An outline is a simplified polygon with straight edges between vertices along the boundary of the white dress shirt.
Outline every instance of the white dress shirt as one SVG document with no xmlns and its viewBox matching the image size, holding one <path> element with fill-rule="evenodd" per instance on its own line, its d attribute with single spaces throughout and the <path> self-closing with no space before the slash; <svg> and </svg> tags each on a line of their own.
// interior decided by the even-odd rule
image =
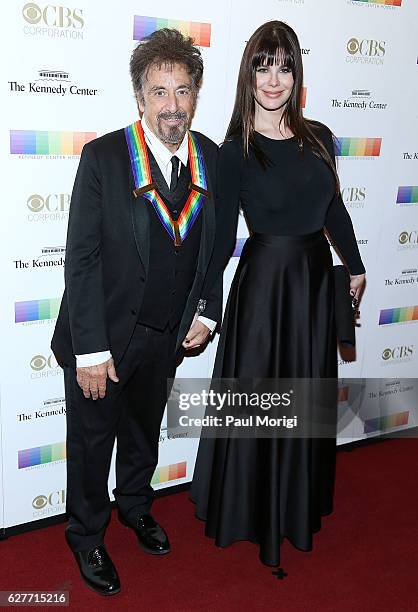
<svg viewBox="0 0 418 612">
<path fill-rule="evenodd" d="M 143 118 L 142 125 L 146 143 L 150 149 L 161 171 L 168 186 L 170 186 L 172 165 L 171 159 L 174 154 L 159 140 L 149 127 Z M 106 362 L 111 356 L 110 350 L 92 353 L 88 354 L 76 355 L 76 363 L 77 367 L 87 367 L 100 364 Z M 188 136 L 187 133 L 175 154 L 183 165 L 187 166 L 188 160 Z M 216 326 L 216 322 L 200 315 L 197 318 L 209 328 L 212 334 Z M 179 175 L 181 170 L 181 164 L 179 164 Z"/>
</svg>

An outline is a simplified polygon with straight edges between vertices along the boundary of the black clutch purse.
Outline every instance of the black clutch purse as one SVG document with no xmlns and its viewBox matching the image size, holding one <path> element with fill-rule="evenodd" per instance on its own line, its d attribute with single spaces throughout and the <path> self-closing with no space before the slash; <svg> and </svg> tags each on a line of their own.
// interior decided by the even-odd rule
<svg viewBox="0 0 418 612">
<path fill-rule="evenodd" d="M 336 331 L 338 340 L 341 345 L 346 346 L 355 347 L 355 338 L 356 316 L 358 315 L 357 306 L 357 300 L 350 295 L 350 276 L 347 268 L 343 265 L 333 266 L 334 276 L 335 304 L 335 315 Z"/>
</svg>

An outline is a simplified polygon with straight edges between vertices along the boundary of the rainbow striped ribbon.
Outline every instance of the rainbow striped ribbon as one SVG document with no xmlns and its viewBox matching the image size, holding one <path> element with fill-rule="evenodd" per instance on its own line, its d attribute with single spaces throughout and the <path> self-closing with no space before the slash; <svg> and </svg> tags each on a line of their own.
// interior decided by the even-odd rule
<svg viewBox="0 0 418 612">
<path fill-rule="evenodd" d="M 176 222 L 172 219 L 169 211 L 157 191 L 157 186 L 153 180 L 151 174 L 145 138 L 141 122 L 138 121 L 125 128 L 125 135 L 129 152 L 135 185 L 133 192 L 136 197 L 143 196 L 151 202 L 161 222 L 173 240 L 175 246 L 181 246 L 198 215 L 206 198 L 210 197 L 207 186 L 203 157 L 199 144 L 195 136 L 189 130 L 188 137 L 188 146 L 189 160 L 191 175 L 190 194 Z"/>
</svg>

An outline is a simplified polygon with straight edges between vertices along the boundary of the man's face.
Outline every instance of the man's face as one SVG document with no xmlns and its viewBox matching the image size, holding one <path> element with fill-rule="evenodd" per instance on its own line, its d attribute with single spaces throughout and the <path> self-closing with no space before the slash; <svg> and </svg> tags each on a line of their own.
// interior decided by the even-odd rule
<svg viewBox="0 0 418 612">
<path fill-rule="evenodd" d="M 143 84 L 143 100 L 138 99 L 139 107 L 143 114 L 147 124 L 155 134 L 170 150 L 175 151 L 181 143 L 190 124 L 193 114 L 196 99 L 193 91 L 192 80 L 184 65 L 178 64 L 171 66 L 150 66 Z"/>
</svg>

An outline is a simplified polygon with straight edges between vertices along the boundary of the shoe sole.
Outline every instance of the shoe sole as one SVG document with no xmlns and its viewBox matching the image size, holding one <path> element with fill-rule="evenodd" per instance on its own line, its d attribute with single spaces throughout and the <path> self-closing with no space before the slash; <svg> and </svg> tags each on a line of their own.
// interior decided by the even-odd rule
<svg viewBox="0 0 418 612">
<path fill-rule="evenodd" d="M 160 551 L 154 551 L 146 547 L 138 540 L 137 540 L 139 548 L 143 551 L 149 554 L 156 555 L 163 555 L 167 554 L 171 552 L 171 551 L 170 547 L 168 550 Z"/>
<path fill-rule="evenodd" d="M 121 587 L 117 590 L 110 592 L 104 592 L 97 589 L 90 584 L 84 579 L 82 575 L 81 576 L 83 582 L 89 589 L 97 594 L 107 597 L 115 595 L 121 592 Z"/>
</svg>

